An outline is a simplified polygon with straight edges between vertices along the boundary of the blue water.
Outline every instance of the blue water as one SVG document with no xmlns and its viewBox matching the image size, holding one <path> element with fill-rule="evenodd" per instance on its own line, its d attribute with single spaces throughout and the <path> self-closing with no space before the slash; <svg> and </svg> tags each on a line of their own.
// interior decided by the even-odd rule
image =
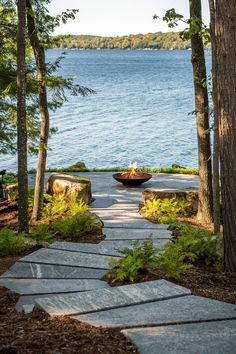
<svg viewBox="0 0 236 354">
<path fill-rule="evenodd" d="M 67 166 L 79 161 L 84 161 L 88 167 L 126 166 L 132 161 L 137 161 L 139 166 L 154 167 L 167 167 L 174 163 L 191 167 L 197 166 L 197 149 L 195 116 L 188 114 L 194 110 L 194 101 L 191 60 L 191 51 L 139 51 L 85 50 L 68 50 L 59 73 L 67 77 L 75 76 L 80 84 L 94 89 L 98 93 L 85 97 L 70 97 L 62 108 L 51 114 L 51 126 L 58 127 L 58 133 L 50 139 L 50 150 L 48 154 L 47 166 Z M 0 167 L 10 170 L 16 170 L 16 156 L 1 156 Z M 47 59 L 52 61 L 60 55 L 60 50 L 48 50 Z M 36 156 L 29 156 L 29 168 L 36 166 Z M 207 51 L 206 56 L 210 62 L 210 55 Z"/>
</svg>

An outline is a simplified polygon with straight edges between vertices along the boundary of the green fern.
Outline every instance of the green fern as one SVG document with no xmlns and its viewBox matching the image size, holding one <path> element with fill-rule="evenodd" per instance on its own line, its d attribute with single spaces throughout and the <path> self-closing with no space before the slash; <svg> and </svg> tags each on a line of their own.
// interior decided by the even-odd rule
<svg viewBox="0 0 236 354">
<path fill-rule="evenodd" d="M 179 214 L 183 215 L 186 213 L 186 209 L 189 207 L 190 203 L 185 200 L 178 200 L 175 198 L 163 198 L 165 199 L 161 199 L 147 200 L 145 203 L 143 208 L 141 208 L 141 212 L 145 214 L 147 217 L 155 219 L 159 222 L 163 223 L 163 222 L 167 223 L 171 220 L 176 218 Z"/>
<path fill-rule="evenodd" d="M 67 215 L 67 216 L 71 216 L 84 213 L 88 210 L 88 206 L 80 199 L 79 201 L 78 198 L 78 193 L 74 193 L 67 196 L 63 195 L 64 194 L 51 196 L 52 195 L 45 195 L 45 201 L 43 211 L 43 217 L 47 219 L 52 220 L 59 217 Z"/>
<path fill-rule="evenodd" d="M 32 247 L 35 244 L 23 233 L 17 234 L 16 232 L 12 230 L 7 228 L 4 228 L 0 230 L 0 256 L 12 255 L 16 255 Z"/>
<path fill-rule="evenodd" d="M 125 281 L 134 282 L 138 277 L 140 270 L 146 267 L 154 264 L 157 255 L 159 250 L 153 246 L 153 241 L 151 238 L 141 243 L 137 242 L 132 243 L 133 248 L 126 248 L 120 251 L 119 251 L 122 255 L 121 259 L 117 261 L 111 260 L 110 264 L 116 268 L 114 268 L 108 272 L 108 276 L 112 279 L 113 282 L 118 281 Z"/>
<path fill-rule="evenodd" d="M 51 225 L 51 226 L 55 232 L 56 231 L 63 239 L 69 239 L 71 240 L 76 239 L 82 235 L 87 233 L 93 230 L 98 228 L 98 227 L 94 222 L 89 213 L 83 213 L 85 214 L 74 215 L 76 216 L 64 218 L 63 220 L 54 221 Z"/>
<path fill-rule="evenodd" d="M 53 234 L 51 233 L 49 229 L 49 225 L 45 224 L 39 224 L 38 226 L 31 230 L 29 237 L 37 242 L 38 245 L 44 244 L 44 242 L 47 242 L 53 238 Z"/>
</svg>

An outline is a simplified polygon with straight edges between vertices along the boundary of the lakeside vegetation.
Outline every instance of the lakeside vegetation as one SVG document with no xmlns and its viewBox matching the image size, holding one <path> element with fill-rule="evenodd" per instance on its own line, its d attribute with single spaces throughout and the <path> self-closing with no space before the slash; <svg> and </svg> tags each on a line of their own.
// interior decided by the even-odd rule
<svg viewBox="0 0 236 354">
<path fill-rule="evenodd" d="M 138 49 L 142 50 L 147 49 L 151 50 L 154 49 L 163 50 L 180 49 L 185 50 L 190 48 L 190 41 L 183 41 L 180 37 L 178 32 L 169 32 L 165 33 L 159 32 L 155 32 L 157 33 L 152 33 L 122 36 L 109 37 L 86 35 L 59 35 L 51 38 L 51 48 L 72 49 L 124 49 L 128 50 L 131 49 L 133 50 Z"/>
</svg>

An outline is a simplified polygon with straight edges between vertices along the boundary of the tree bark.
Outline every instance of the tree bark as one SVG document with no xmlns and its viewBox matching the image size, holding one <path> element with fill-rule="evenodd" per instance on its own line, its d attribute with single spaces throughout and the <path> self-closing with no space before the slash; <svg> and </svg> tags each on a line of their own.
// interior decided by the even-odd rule
<svg viewBox="0 0 236 354">
<path fill-rule="evenodd" d="M 212 51 L 212 88 L 213 110 L 214 119 L 213 148 L 213 211 L 214 229 L 214 233 L 218 233 L 220 230 L 220 185 L 219 180 L 220 182 L 219 165 L 219 121 L 217 111 L 217 103 L 216 105 L 217 97 L 217 67 L 216 44 L 215 21 L 215 0 L 209 0 L 210 20 L 211 45 Z"/>
<path fill-rule="evenodd" d="M 34 204 L 33 209 L 32 218 L 37 220 L 41 218 L 42 212 L 43 203 L 44 181 L 47 153 L 48 142 L 49 132 L 49 115 L 47 98 L 46 83 L 46 73 L 45 52 L 43 47 L 40 42 L 38 35 L 37 28 L 34 17 L 32 7 L 31 0 L 27 0 L 27 9 L 31 11 L 27 11 L 28 32 L 31 45 L 33 49 L 36 62 L 37 70 L 38 91 L 39 97 L 39 104 L 41 120 L 40 133 L 40 140 L 39 147 L 37 168 L 36 177 L 34 199 Z"/>
<path fill-rule="evenodd" d="M 213 206 L 212 177 L 211 152 L 209 126 L 208 97 L 207 88 L 203 83 L 207 81 L 203 42 L 201 37 L 198 33 L 191 36 L 192 58 L 193 73 L 195 96 L 195 101 L 196 123 L 197 127 L 198 149 L 199 177 L 199 198 L 197 218 L 201 221 L 211 223 L 213 220 Z M 197 18 L 201 20 L 201 0 L 189 0 L 190 8 L 190 18 Z"/>
<path fill-rule="evenodd" d="M 18 23 L 17 34 L 17 138 L 18 160 L 18 189 L 19 193 L 18 204 L 19 226 L 19 231 L 28 232 L 28 184 L 27 161 L 27 138 L 26 115 L 26 74 L 25 51 L 25 44 L 26 22 L 26 0 L 21 0 L 17 2 Z"/>
<path fill-rule="evenodd" d="M 218 63 L 217 70 L 217 112 L 219 120 L 220 146 L 221 178 L 223 217 L 224 255 L 224 262 L 226 271 L 236 272 L 236 155 L 236 65 L 236 45 L 236 11 L 235 0 L 216 0 L 216 27 L 217 49 L 217 59 Z"/>
</svg>

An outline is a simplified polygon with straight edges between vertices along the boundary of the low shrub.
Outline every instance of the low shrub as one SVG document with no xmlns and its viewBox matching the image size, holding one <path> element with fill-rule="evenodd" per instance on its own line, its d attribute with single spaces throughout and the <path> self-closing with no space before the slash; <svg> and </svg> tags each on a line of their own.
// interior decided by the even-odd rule
<svg viewBox="0 0 236 354">
<path fill-rule="evenodd" d="M 214 236 L 206 229 L 193 227 L 184 223 L 176 221 L 172 223 L 172 229 L 177 230 L 179 235 L 171 241 L 162 249 L 155 248 L 151 239 L 142 243 L 135 243 L 131 249 L 127 248 L 120 252 L 123 256 L 119 261 L 110 261 L 114 268 L 108 272 L 108 276 L 113 282 L 118 281 L 127 281 L 132 282 L 137 280 L 141 270 L 147 268 L 160 269 L 165 272 L 167 276 L 173 279 L 179 279 L 184 272 L 198 264 L 204 264 L 213 267 L 218 271 L 222 268 L 223 251 L 222 242 L 222 235 L 220 234 Z"/>
<path fill-rule="evenodd" d="M 40 224 L 35 227 L 35 228 L 31 230 L 30 235 L 29 237 L 33 240 L 39 245 L 41 245 L 47 242 L 53 238 L 53 235 L 49 229 L 49 225 L 45 224 Z"/>
<path fill-rule="evenodd" d="M 50 220 L 53 219 L 66 215 L 71 216 L 81 213 L 81 214 L 86 212 L 88 208 L 88 207 L 82 200 L 78 200 L 78 195 L 75 193 L 68 196 L 62 195 L 55 195 L 53 196 L 45 194 L 45 201 L 43 209 L 43 217 Z"/>
<path fill-rule="evenodd" d="M 157 266 L 161 267 L 171 278 L 178 279 L 184 271 L 190 268 L 195 264 L 204 264 L 208 266 L 211 266 L 217 270 L 222 268 L 223 251 L 222 240 L 222 235 L 218 233 L 215 237 L 207 230 L 203 228 L 197 228 L 184 223 L 175 221 L 171 226 L 179 235 L 164 247 L 165 248 L 161 251 L 157 260 Z"/>
<path fill-rule="evenodd" d="M 23 233 L 17 234 L 16 232 L 8 228 L 4 228 L 0 230 L 0 256 L 12 255 L 16 255 L 32 247 L 35 244 Z"/>
<path fill-rule="evenodd" d="M 76 239 L 82 235 L 95 229 L 99 227 L 97 226 L 92 218 L 89 213 L 83 213 L 85 214 L 81 214 L 70 217 L 67 217 L 62 220 L 58 220 L 53 222 L 51 226 L 55 232 L 56 231 L 63 239 L 69 239 L 71 240 Z"/>
<path fill-rule="evenodd" d="M 118 281 L 127 281 L 132 282 L 137 280 L 140 270 L 144 269 L 145 267 L 150 266 L 155 263 L 155 261 L 158 251 L 158 249 L 153 246 L 153 242 L 151 238 L 141 243 L 137 242 L 133 242 L 133 248 L 126 248 L 119 252 L 124 256 L 120 260 L 116 261 L 112 260 L 111 259 L 110 264 L 116 267 L 108 272 L 108 276 L 113 282 Z"/>
<path fill-rule="evenodd" d="M 143 213 L 149 218 L 155 219 L 157 222 L 164 223 L 168 223 L 172 220 L 177 218 L 176 217 L 180 215 L 184 215 L 186 213 L 186 209 L 188 208 L 190 204 L 185 200 L 179 200 L 175 198 L 163 198 L 165 199 L 161 199 L 147 200 L 144 205 L 141 209 L 141 213 Z"/>
</svg>

